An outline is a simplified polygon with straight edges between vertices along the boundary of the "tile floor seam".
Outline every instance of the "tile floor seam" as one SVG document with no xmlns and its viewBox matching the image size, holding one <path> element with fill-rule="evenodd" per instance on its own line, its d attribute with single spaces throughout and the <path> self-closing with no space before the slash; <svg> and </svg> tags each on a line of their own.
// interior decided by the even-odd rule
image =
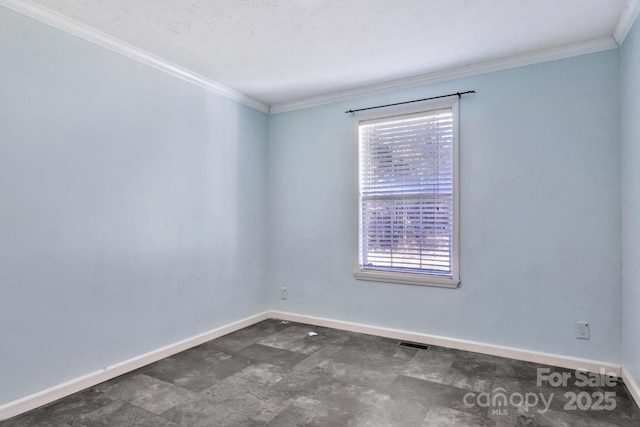
<svg viewBox="0 0 640 427">
<path fill-rule="evenodd" d="M 456 426 L 473 425 L 504 426 L 550 424 L 597 426 L 640 426 L 640 410 L 630 397 L 626 384 L 619 382 L 608 390 L 614 392 L 618 408 L 610 413 L 562 410 L 567 401 L 563 395 L 554 400 L 548 412 L 542 414 L 511 405 L 502 413 L 475 400 L 472 407 L 465 402 L 465 396 L 476 398 L 483 393 L 495 393 L 499 386 L 512 394 L 532 392 L 545 393 L 563 393 L 565 389 L 536 386 L 538 369 L 543 368 L 556 372 L 567 372 L 559 368 L 433 346 L 429 350 L 411 349 L 399 350 L 396 340 L 292 322 L 285 324 L 269 319 L 200 345 L 30 412 L 0 423 L 0 427 L 53 426 L 65 421 L 71 424 L 94 414 L 97 423 L 124 426 L 137 422 L 147 425 L 193 427 L 262 425 L 270 427 L 299 425 L 336 426 L 348 425 L 395 426 Z M 318 337 L 307 337 L 306 330 L 318 331 Z M 584 391 L 570 384 L 565 390 Z M 145 408 L 163 408 L 160 414 Z M 128 401 L 118 396 L 132 396 Z"/>
</svg>

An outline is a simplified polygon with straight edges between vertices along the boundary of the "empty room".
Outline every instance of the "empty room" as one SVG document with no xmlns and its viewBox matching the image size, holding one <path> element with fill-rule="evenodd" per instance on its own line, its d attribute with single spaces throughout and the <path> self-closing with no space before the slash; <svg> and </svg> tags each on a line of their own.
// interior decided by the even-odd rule
<svg viewBox="0 0 640 427">
<path fill-rule="evenodd" d="M 640 18 L 640 0 L 81 0 L 0 0 L 0 427 L 29 426 L 640 426 L 640 305 Z"/>
</svg>

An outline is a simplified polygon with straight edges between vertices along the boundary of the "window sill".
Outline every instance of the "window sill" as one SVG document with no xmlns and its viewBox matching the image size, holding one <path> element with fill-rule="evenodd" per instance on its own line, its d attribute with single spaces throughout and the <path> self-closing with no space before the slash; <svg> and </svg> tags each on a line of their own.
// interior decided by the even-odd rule
<svg viewBox="0 0 640 427">
<path fill-rule="evenodd" d="M 376 281 L 380 282 L 404 284 L 425 286 L 451 288 L 457 288 L 460 282 L 460 280 L 452 278 L 429 275 L 406 273 L 400 273 L 377 271 L 358 270 L 354 272 L 354 276 L 357 280 Z"/>
</svg>

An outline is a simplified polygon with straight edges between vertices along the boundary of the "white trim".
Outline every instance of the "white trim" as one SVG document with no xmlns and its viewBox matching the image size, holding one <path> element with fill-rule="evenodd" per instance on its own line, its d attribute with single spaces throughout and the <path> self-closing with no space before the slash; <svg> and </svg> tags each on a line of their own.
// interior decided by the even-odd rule
<svg viewBox="0 0 640 427">
<path fill-rule="evenodd" d="M 640 10 L 640 0 L 629 0 L 629 4 L 622 14 L 614 33 L 614 35 L 592 40 L 523 54 L 425 74 L 378 84 L 275 104 L 270 106 L 226 86 L 132 45 L 28 0 L 0 0 L 0 5 L 125 56 L 230 99 L 269 114 L 274 114 L 372 95 L 441 82 L 553 60 L 586 54 L 616 48 L 622 43 Z"/>
<path fill-rule="evenodd" d="M 460 285 L 459 266 L 459 149 L 460 144 L 459 131 L 460 126 L 459 99 L 452 99 L 431 101 L 419 106 L 413 105 L 390 106 L 381 111 L 359 114 L 354 118 L 355 172 L 356 211 L 355 226 L 353 275 L 358 280 L 402 284 L 448 288 L 456 288 Z M 360 194 L 360 154 L 359 127 L 361 123 L 366 122 L 388 119 L 395 117 L 428 112 L 441 109 L 451 109 L 454 118 L 453 137 L 453 225 L 452 276 L 443 276 L 397 272 L 381 270 L 368 270 L 360 267 L 360 248 L 361 212 L 362 206 Z"/>
<path fill-rule="evenodd" d="M 629 372 L 623 366 L 622 371 L 622 378 L 625 384 L 636 404 L 640 407 L 640 386 L 636 382 Z"/>
<path fill-rule="evenodd" d="M 166 60 L 146 51 L 51 10 L 27 0 L 0 0 L 0 5 L 66 32 L 125 56 L 215 93 L 265 113 L 269 113 L 269 107 L 265 104 L 228 87 Z"/>
<path fill-rule="evenodd" d="M 274 114 L 363 97 L 431 84 L 498 71 L 539 63 L 612 49 L 619 48 L 618 44 L 611 35 L 602 38 L 513 56 L 425 74 L 403 79 L 312 97 L 286 102 L 271 105 L 270 114 Z M 355 109 L 359 106 L 351 106 Z"/>
<path fill-rule="evenodd" d="M 614 39 L 615 39 L 619 46 L 622 46 L 637 17 L 640 12 L 640 0 L 628 0 L 628 3 L 621 15 L 613 34 Z"/>
<path fill-rule="evenodd" d="M 355 332 L 375 335 L 395 339 L 451 348 L 572 369 L 586 369 L 587 371 L 600 373 L 601 368 L 622 378 L 636 402 L 640 407 L 640 388 L 627 371 L 619 365 L 546 353 L 537 352 L 458 339 L 392 329 L 279 311 L 267 311 L 243 319 L 116 364 L 5 404 L 0 406 L 0 422 L 121 375 L 193 347 L 267 319 L 273 318 L 310 324 Z"/>
<path fill-rule="evenodd" d="M 102 369 L 33 394 L 10 402 L 0 406 L 0 421 L 7 419 L 70 395 L 144 366 L 214 339 L 270 318 L 270 312 L 266 311 L 214 329 L 209 331 L 164 347 Z"/>
<path fill-rule="evenodd" d="M 388 338 L 450 348 L 542 364 L 577 370 L 582 369 L 590 372 L 601 373 L 601 369 L 616 376 L 621 377 L 621 365 L 548 353 L 539 352 L 452 338 L 366 325 L 362 324 L 278 311 L 271 311 L 271 317 L 278 319 L 303 323 L 343 330 L 380 336 Z"/>
<path fill-rule="evenodd" d="M 460 283 L 459 279 L 445 276 L 441 277 L 436 275 L 418 274 L 407 273 L 399 272 L 400 273 L 386 271 L 366 270 L 360 269 L 359 264 L 353 272 L 354 277 L 358 280 L 411 285 L 446 288 L 454 289 L 458 287 Z M 359 257 L 356 254 L 356 259 Z"/>
</svg>

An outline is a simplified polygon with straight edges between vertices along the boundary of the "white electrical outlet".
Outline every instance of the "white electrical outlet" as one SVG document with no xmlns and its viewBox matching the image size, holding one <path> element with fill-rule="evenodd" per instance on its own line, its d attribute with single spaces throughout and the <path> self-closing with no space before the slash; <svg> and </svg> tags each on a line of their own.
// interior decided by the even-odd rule
<svg viewBox="0 0 640 427">
<path fill-rule="evenodd" d="M 280 298 L 284 300 L 286 300 L 288 295 L 288 292 L 286 287 L 281 287 L 280 292 Z"/>
<path fill-rule="evenodd" d="M 587 322 L 575 322 L 575 337 L 578 339 L 590 339 L 589 323 Z"/>
</svg>

